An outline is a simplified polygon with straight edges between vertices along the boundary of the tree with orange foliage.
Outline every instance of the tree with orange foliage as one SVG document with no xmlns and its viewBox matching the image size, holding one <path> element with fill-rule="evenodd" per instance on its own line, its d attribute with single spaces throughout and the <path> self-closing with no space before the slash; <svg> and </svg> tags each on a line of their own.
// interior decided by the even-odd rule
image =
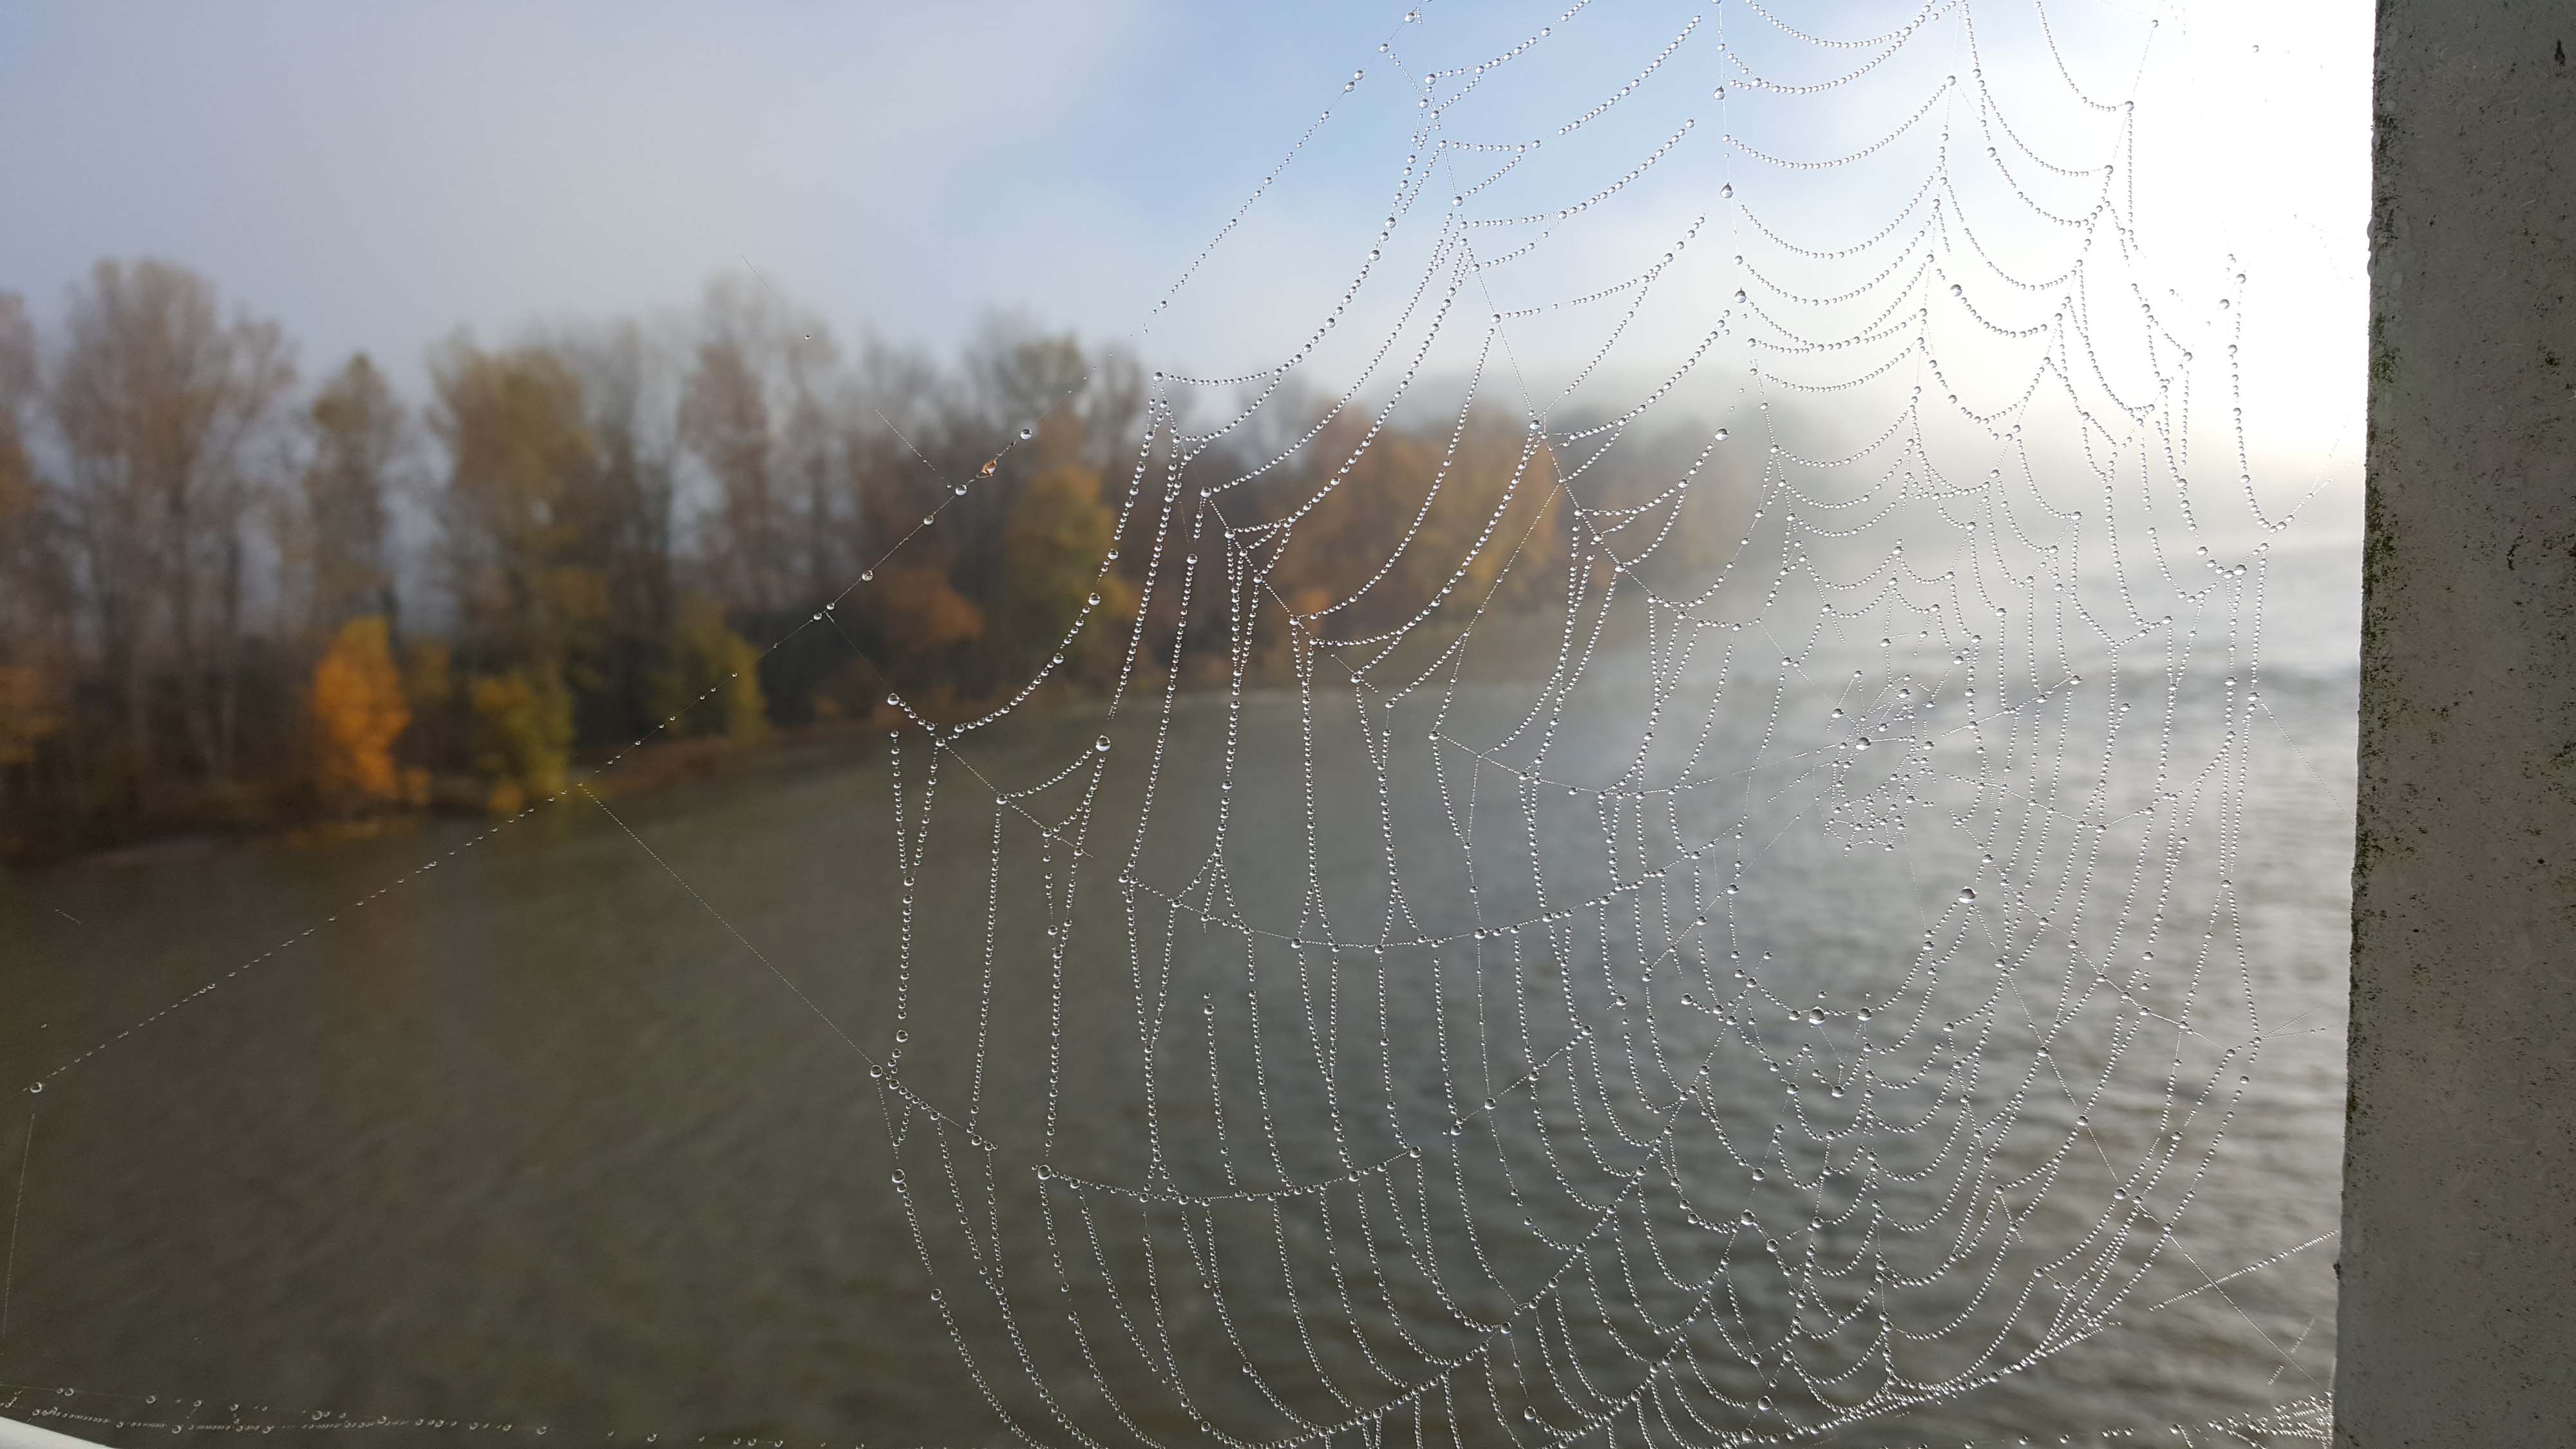
<svg viewBox="0 0 2576 1449">
<path fill-rule="evenodd" d="M 365 615 L 344 623 L 313 673 L 309 706 L 317 740 L 319 784 L 326 798 L 346 807 L 389 803 L 403 797 L 403 783 L 395 764 L 392 746 L 411 722 L 402 676 L 393 659 L 387 622 L 381 615 Z"/>
<path fill-rule="evenodd" d="M 955 589 L 942 566 L 925 560 L 880 571 L 873 587 L 861 595 L 855 612 L 873 642 L 888 676 L 908 689 L 955 683 L 961 650 L 985 637 L 985 612 Z"/>
</svg>

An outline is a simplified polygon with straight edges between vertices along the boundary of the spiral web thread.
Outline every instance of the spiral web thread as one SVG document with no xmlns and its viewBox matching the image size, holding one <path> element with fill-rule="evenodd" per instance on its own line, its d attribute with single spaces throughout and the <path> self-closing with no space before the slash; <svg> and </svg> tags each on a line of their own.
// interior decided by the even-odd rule
<svg viewBox="0 0 2576 1449">
<path fill-rule="evenodd" d="M 2268 548 L 2298 509 L 2257 490 L 2234 397 L 2242 274 L 2197 304 L 2157 298 L 2129 175 L 2139 114 L 2117 89 L 2082 80 L 2046 9 L 2017 11 L 2020 48 L 1996 60 L 1987 7 L 1946 0 L 1857 39 L 1825 39 L 1752 2 L 1688 9 L 1590 93 L 1549 62 L 1597 62 L 1608 22 L 1581 4 L 1435 68 L 1416 13 L 1344 91 L 1383 83 L 1413 103 L 1385 217 L 1333 305 L 1265 358 L 1158 374 L 1117 537 L 1144 558 L 1142 625 L 1086 614 L 1066 634 L 1119 630 L 1125 667 L 1105 733 L 1076 757 L 975 763 L 977 722 L 896 731 L 893 809 L 904 878 L 891 1047 L 878 1065 L 906 1214 L 939 1311 L 989 1407 L 1020 1437 L 1042 1443 L 1760 1443 L 1899 1431 L 1909 1412 L 1981 1391 L 2157 1307 L 2156 1283 L 2201 1291 L 2174 1238 L 2239 1111 L 2266 1028 L 2235 894 Z M 1436 481 L 1331 597 L 1284 591 L 1298 549 L 1410 407 L 1447 419 Z M 1424 525 L 1495 410 L 1526 425 L 1472 535 Z M 1733 420 L 1649 487 L 1623 454 L 1694 396 Z M 1569 292 L 1543 274 L 1547 253 L 1582 243 L 1637 259 L 1614 286 Z M 2207 1428 L 2243 1442 L 2323 1438 L 2319 1396 Z M 2051 83 L 2044 127 L 2008 114 L 1991 76 L 2010 63 Z M 1865 85 L 1884 129 L 1844 145 L 1835 107 Z M 1179 687 L 1198 653 L 1222 653 L 1222 709 Z M 1535 576 L 1550 599 L 1535 635 L 1496 601 Z M 1416 380 L 1466 375 L 1463 404 L 1417 405 Z M 1210 248 L 1154 312 L 1214 288 Z M 1278 420 L 1319 372 L 1341 403 Z M 1293 704 L 1264 689 L 1260 661 L 1286 658 Z M 1222 633 L 1184 626 L 1213 594 Z"/>
<path fill-rule="evenodd" d="M 2258 487 L 2239 398 L 2244 275 L 2161 290 L 2133 182 L 2149 19 L 2080 51 L 2057 9 L 1940 0 L 1837 37 L 1749 0 L 1608 17 L 1590 2 L 1462 42 L 1412 11 L 1153 307 L 1146 339 L 1196 300 L 1229 319 L 1254 298 L 1220 274 L 1297 162 L 1375 87 L 1400 99 L 1384 225 L 1352 240 L 1348 288 L 1265 353 L 1256 321 L 1229 328 L 1245 359 L 1158 373 L 1102 572 L 1138 581 L 1133 622 L 1095 594 L 1063 639 L 1109 638 L 1121 664 L 1099 736 L 1066 758 L 1010 734 L 1067 652 L 979 719 L 936 724 L 896 692 L 889 817 L 901 863 L 882 1023 L 833 1029 L 867 1062 L 890 1128 L 898 1193 L 939 1314 L 988 1409 L 1024 1442 L 1170 1445 L 1914 1442 L 1941 1410 L 2188 1300 L 2224 1299 L 2290 1370 L 2295 1357 L 2227 1294 L 2326 1237 L 2221 1267 L 2177 1241 L 2243 1110 L 2255 1060 L 2299 1023 L 2269 1020 L 2239 891 L 2269 564 L 2311 494 Z M 1302 548 L 1408 423 L 1443 439 L 1432 481 L 1329 596 L 1283 591 Z M 543 1430 L 542 1425 L 233 1407 L 229 1424 L 15 1386 L 0 1411 L 81 1428 Z M 2301 1395 L 2169 1430 L 2186 1442 L 2324 1442 L 2323 1385 Z M 39 1075 L 30 1092 L 311 936 L 319 924 Z M 1445 488 L 1470 499 L 1471 528 L 1428 527 Z M 1633 257 L 1605 287 L 1547 267 Z M 936 507 L 851 592 L 937 524 Z"/>
</svg>

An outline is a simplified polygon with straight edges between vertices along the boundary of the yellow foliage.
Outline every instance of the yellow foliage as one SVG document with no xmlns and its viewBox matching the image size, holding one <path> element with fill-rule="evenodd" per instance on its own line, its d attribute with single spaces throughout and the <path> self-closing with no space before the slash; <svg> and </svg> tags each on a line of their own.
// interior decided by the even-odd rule
<svg viewBox="0 0 2576 1449">
<path fill-rule="evenodd" d="M 470 690 L 474 719 L 474 755 L 477 768 L 491 789 L 487 805 L 495 813 L 515 813 L 530 797 L 549 798 L 564 789 L 574 737 L 573 698 L 554 669 L 513 670 L 504 675 L 475 678 Z"/>
<path fill-rule="evenodd" d="M 758 677 L 759 651 L 726 625 L 721 607 L 703 593 L 692 593 L 682 602 L 672 636 L 673 665 L 657 678 L 657 713 L 674 720 L 672 733 L 688 735 L 720 733 L 739 743 L 756 743 L 768 735 L 766 701 Z"/>
<path fill-rule="evenodd" d="M 1000 620 L 1006 625 L 1001 647 L 1021 663 L 1053 649 L 1074 620 L 1089 610 L 1090 621 L 1068 648 L 1080 673 L 1096 675 L 1111 667 L 1125 638 L 1113 625 L 1134 616 L 1138 601 L 1135 589 L 1115 573 L 1100 572 L 1115 537 L 1116 517 L 1101 500 L 1099 476 L 1080 467 L 1062 466 L 1045 471 L 1025 486 L 1009 514 L 1005 536 L 1005 581 Z"/>
<path fill-rule="evenodd" d="M 1382 434 L 1354 459 L 1361 435 L 1355 424 L 1328 426 L 1315 444 L 1316 456 L 1334 464 L 1333 486 L 1295 526 L 1273 581 L 1303 611 L 1314 612 L 1318 600 L 1354 600 L 1337 616 L 1345 627 L 1382 627 L 1402 621 L 1449 589 L 1446 601 L 1463 613 L 1489 598 L 1503 608 L 1543 602 L 1554 585 L 1563 552 L 1553 456 L 1537 445 L 1536 436 L 1482 418 L 1471 421 L 1447 449 L 1437 440 L 1400 434 Z"/>
<path fill-rule="evenodd" d="M 406 794 L 391 748 L 412 720 L 403 681 L 391 654 L 387 620 L 370 614 L 346 622 L 312 675 L 310 709 L 317 739 L 319 782 L 325 794 L 337 801 L 366 804 L 396 801 Z"/>
</svg>

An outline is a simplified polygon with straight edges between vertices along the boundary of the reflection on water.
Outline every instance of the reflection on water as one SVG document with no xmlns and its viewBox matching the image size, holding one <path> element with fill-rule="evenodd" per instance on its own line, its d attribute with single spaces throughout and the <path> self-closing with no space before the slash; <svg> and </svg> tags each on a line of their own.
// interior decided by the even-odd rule
<svg viewBox="0 0 2576 1449">
<path fill-rule="evenodd" d="M 1704 738 L 1655 745 L 1765 768 L 1621 799 L 1631 721 L 1659 703 L 1634 661 L 1564 713 L 1550 796 L 1460 749 L 1505 732 L 1526 688 L 1462 692 L 1434 741 L 1409 703 L 1364 730 L 1348 696 L 1250 695 L 1229 780 L 1221 694 L 1179 700 L 1144 848 L 1128 863 L 1156 718 L 1071 710 L 990 732 L 966 758 L 1004 789 L 1044 779 L 1107 730 L 1117 745 L 1079 859 L 1059 794 L 997 813 L 989 787 L 900 758 L 921 857 L 898 856 L 885 746 L 813 749 L 751 775 L 599 808 L 576 797 L 489 836 L 459 822 L 334 849 L 263 848 L 14 879 L 0 900 L 0 1053 L 47 1083 L 5 1127 L 27 1166 L 0 1375 L 103 1418 L 431 1417 L 622 1440 L 713 1435 L 945 1444 L 1003 1442 L 986 1390 L 1028 1414 L 1013 1329 L 1076 1424 L 1276 1437 L 1398 1399 L 1429 1362 L 1480 1353 L 1476 1374 L 1389 1424 L 1574 1427 L 1598 1406 L 1548 1401 L 1540 1386 L 1592 1383 L 1608 1402 L 1696 1306 L 1719 1337 L 1805 1335 L 1797 1369 L 1712 1358 L 1693 1402 L 1761 1417 L 2068 1344 L 2030 1369 L 1831 1434 L 1845 1444 L 2091 1432 L 2214 1418 L 2321 1392 L 2331 1375 L 2332 1241 L 2206 1286 L 2332 1230 L 2339 1172 L 2352 676 L 2328 631 L 2273 647 L 2252 711 L 2205 669 L 2170 693 L 2154 658 L 2105 661 L 2091 689 L 1980 735 L 1954 692 L 1875 706 L 1882 728 L 1946 740 L 1909 773 L 1898 750 L 1762 750 L 1784 716 L 1823 741 L 1843 670 L 1707 672 Z M 375 1442 L 460 1442 L 498 1431 L 412 1427 Z M 2154 795 L 2158 752 L 2239 772 L 2172 775 Z M 1479 1333 L 1555 1292 L 1535 1329 Z M 1934 828 L 1971 815 L 2010 823 L 2000 837 Z M 2149 985 L 2098 987 L 2070 959 Z M 1225 870 L 1202 866 L 1222 818 Z"/>
</svg>

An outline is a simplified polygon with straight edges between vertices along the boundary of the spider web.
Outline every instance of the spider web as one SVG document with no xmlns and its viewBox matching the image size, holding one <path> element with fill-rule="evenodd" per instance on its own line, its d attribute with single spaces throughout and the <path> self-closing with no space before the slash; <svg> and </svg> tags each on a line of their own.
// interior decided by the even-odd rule
<svg viewBox="0 0 2576 1449">
<path fill-rule="evenodd" d="M 2260 1412 L 2190 1415 L 2213 1442 L 2323 1441 L 2322 1385 L 2231 1292 L 2325 1237 L 2205 1264 L 2184 1231 L 2201 1196 L 2240 1174 L 2256 1064 L 2296 1032 L 2242 880 L 2260 787 L 2265 611 L 2281 546 L 2316 489 L 2259 478 L 2242 399 L 2246 278 L 2201 235 L 2160 253 L 2136 182 L 2153 20 L 1951 0 L 1827 24 L 1732 0 L 1721 5 L 1408 14 L 1151 310 L 1154 382 L 1096 591 L 1047 665 L 983 716 L 958 722 L 895 691 L 880 828 L 896 843 L 884 914 L 851 949 L 889 982 L 868 1019 L 827 1012 L 807 990 L 832 964 L 776 958 L 620 819 L 626 834 L 867 1063 L 893 1147 L 890 1181 L 939 1319 L 991 1417 L 1026 1442 L 1170 1445 L 1908 1442 L 2185 1304 L 2220 1300 L 2300 1379 Z M 1096 726 L 1039 711 L 1054 672 L 1103 640 L 1121 664 Z M 235 1408 L 228 1428 L 522 1430 L 514 1423 Z M 1299 168 L 1383 177 L 1384 212 L 1344 235 Z M 801 632 L 821 634 L 978 480 L 942 478 L 942 502 Z M 1276 294 L 1283 248 L 1345 262 L 1341 290 L 1312 308 Z M 7 1406 L 79 1426 L 158 1427 L 138 1404 L 87 1411 L 22 1393 Z M 2057 1378 L 2053 1419 L 2100 1422 Z"/>
<path fill-rule="evenodd" d="M 1738 1443 L 1809 1439 L 1981 1390 L 2120 1325 L 2179 1263 L 2176 1233 L 2240 1112 L 2267 1029 L 2237 897 L 2267 552 L 2298 507 L 2256 489 L 2234 394 L 2241 273 L 2160 300 L 2129 177 L 2139 122 L 2123 82 L 2084 82 L 2041 10 L 2022 56 L 2054 86 L 2013 115 L 1976 5 L 1928 4 L 1875 35 L 1829 40 L 1753 3 L 1678 12 L 1659 43 L 1617 55 L 1589 5 L 1440 46 L 1407 25 L 1343 89 L 1395 92 L 1388 209 L 1322 315 L 1229 336 L 1218 362 L 1160 373 L 1118 526 L 1148 583 L 1105 734 L 1071 755 L 978 762 L 978 722 L 894 734 L 902 925 L 884 1093 L 904 1208 L 940 1314 L 991 1411 L 1033 1442 Z M 1407 415 L 1445 438 L 1427 489 L 1357 549 L 1339 524 Z M 1240 311 L 1260 265 L 1229 281 L 1213 247 L 1155 309 Z M 1354 586 L 1288 591 L 1315 548 L 1338 550 Z M 1657 474 L 1691 401 L 1728 418 Z M 1629 258 L 1613 284 L 1578 291 L 1562 253 Z M 1222 659 L 1221 700 L 1180 688 L 1197 652 Z M 1223 628 L 1192 634 L 1193 602 L 1214 597 Z M 1545 595 L 1540 629 L 1501 601 Z"/>
</svg>

